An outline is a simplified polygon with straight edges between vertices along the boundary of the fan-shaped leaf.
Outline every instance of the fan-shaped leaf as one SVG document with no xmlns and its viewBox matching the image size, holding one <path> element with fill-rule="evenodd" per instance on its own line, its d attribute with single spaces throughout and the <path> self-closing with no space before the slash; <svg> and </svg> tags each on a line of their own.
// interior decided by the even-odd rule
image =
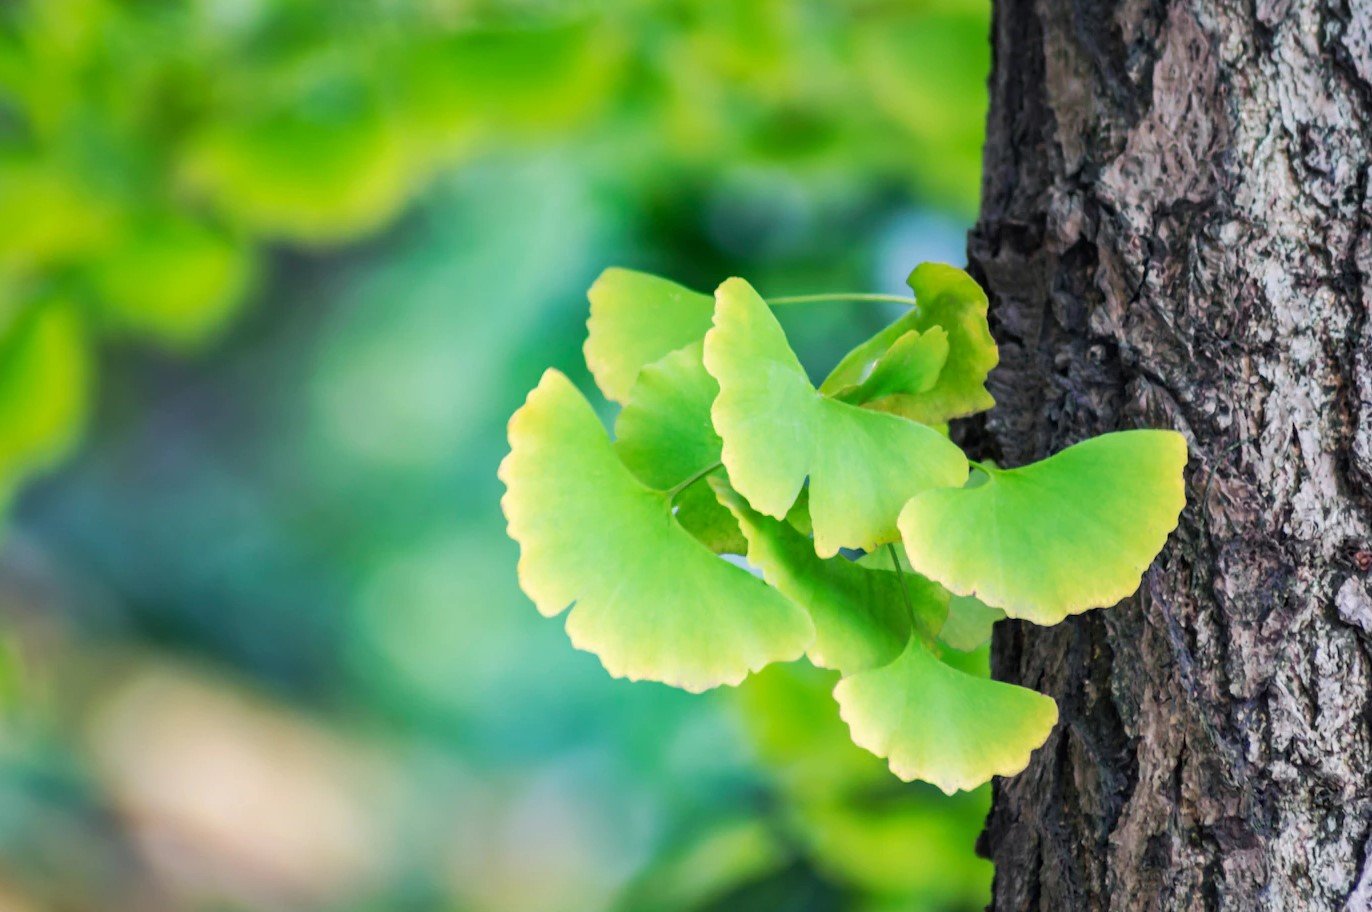
<svg viewBox="0 0 1372 912">
<path fill-rule="evenodd" d="M 917 315 L 914 310 L 910 310 L 847 353 L 819 386 L 819 391 L 825 395 L 836 396 L 843 390 L 856 387 L 871 374 L 877 363 L 895 342 L 911 332 L 918 332 L 914 325 Z M 910 303 L 913 308 L 913 298 Z"/>
<path fill-rule="evenodd" d="M 998 351 L 987 324 L 988 303 L 984 292 L 965 272 L 944 264 L 923 262 L 911 274 L 907 282 L 915 293 L 917 304 L 910 326 L 923 332 L 936 325 L 948 333 L 948 356 L 936 384 L 928 390 L 913 394 L 899 393 L 871 403 L 873 407 L 932 424 L 984 411 L 992 407 L 995 402 L 984 386 L 986 377 L 999 361 Z"/>
<path fill-rule="evenodd" d="M 719 387 L 702 366 L 702 342 L 697 341 L 650 364 L 643 369 L 615 423 L 615 449 L 626 466 L 651 489 L 668 490 L 720 461 L 720 440 L 711 423 L 710 409 Z M 709 485 L 700 482 L 682 491 L 676 499 L 676 516 L 681 525 L 717 553 L 743 553 L 747 546 L 731 512 L 719 503 Z"/>
<path fill-rule="evenodd" d="M 1033 750 L 1043 743 L 1058 718 L 1054 700 L 1024 688 L 972 676 L 941 661 L 914 635 L 900 656 L 888 665 L 846 677 L 835 687 L 835 697 L 855 743 L 888 760 L 893 773 L 905 781 L 920 779 L 933 783 L 947 793 L 976 787 L 996 775 L 1012 775 L 1024 769 Z"/>
<path fill-rule="evenodd" d="M 953 595 L 949 601 L 947 618 L 939 633 L 939 639 L 954 650 L 969 651 L 978 648 L 990 638 L 994 623 L 1005 618 L 1004 611 L 986 605 L 974 597 Z"/>
<path fill-rule="evenodd" d="M 900 526 L 912 567 L 959 595 L 974 595 L 1009 615 L 1042 624 L 1056 624 L 1068 615 L 1112 604 L 1136 591 L 1144 571 L 1163 546 L 1185 503 L 1182 472 L 1186 461 L 1186 442 L 1172 431 L 1144 430 L 1108 434 L 1082 442 L 1042 461 L 1014 470 L 990 469 L 988 481 L 976 487 L 924 492 L 912 499 L 900 516 Z"/>
<path fill-rule="evenodd" d="M 712 425 L 710 410 L 719 387 L 702 364 L 702 343 L 697 341 L 654 362 L 643 369 L 615 423 L 615 449 L 627 467 L 647 485 L 656 489 L 665 490 L 720 460 L 721 442 Z"/>
<path fill-rule="evenodd" d="M 998 362 L 998 352 L 987 325 L 987 298 L 979 286 L 963 271 L 944 264 L 923 263 L 912 272 L 908 281 L 916 296 L 915 308 L 848 353 L 820 386 L 821 392 L 933 426 L 991 408 L 995 403 L 983 385 L 989 372 Z M 903 389 L 895 385 L 859 392 L 857 387 L 876 373 L 882 361 L 894 361 L 887 369 L 906 362 L 897 345 L 913 345 L 905 337 L 912 332 L 926 335 L 936 327 L 946 333 L 947 353 L 934 384 L 922 389 Z"/>
<path fill-rule="evenodd" d="M 941 627 L 947 610 L 948 594 L 941 587 L 921 577 L 898 575 L 893 569 L 879 570 L 861 566 L 841 556 L 825 560 L 816 556 L 812 542 L 787 523 L 758 514 L 735 492 L 721 482 L 714 483 L 719 498 L 736 516 L 748 542 L 748 562 L 762 571 L 765 581 L 810 612 L 817 635 L 807 655 L 814 664 L 848 674 L 886 664 L 900 654 L 911 634 L 911 609 L 919 629 L 931 637 Z"/>
<path fill-rule="evenodd" d="M 913 330 L 900 336 L 872 367 L 871 371 L 860 383 L 839 390 L 834 397 L 842 401 L 858 404 L 877 401 L 896 395 L 913 395 L 927 391 L 934 386 L 947 359 L 949 350 L 947 334 L 939 327 L 932 327 L 922 334 Z"/>
<path fill-rule="evenodd" d="M 620 268 L 609 268 L 602 273 L 589 290 L 590 314 L 584 352 L 587 365 L 604 395 L 610 400 L 622 403 L 627 400 L 639 373 L 645 366 L 674 351 L 702 338 L 710 326 L 714 303 L 709 297 L 657 276 Z"/>
<path fill-rule="evenodd" d="M 694 691 L 741 681 L 747 674 L 771 662 L 797 659 L 813 640 L 813 627 L 805 612 L 742 569 L 720 559 L 691 537 L 671 516 L 667 495 L 646 488 L 621 464 L 589 404 L 563 375 L 550 369 L 509 422 L 511 451 L 499 470 L 508 491 L 502 501 L 511 536 L 520 546 L 519 577 L 522 586 L 544 616 L 554 616 L 575 602 L 566 627 L 574 645 L 597 654 L 611 675 L 660 681 Z"/>
<path fill-rule="evenodd" d="M 758 511 L 776 518 L 785 517 L 808 475 L 810 511 L 817 553 L 828 558 L 844 546 L 868 550 L 897 538 L 895 522 L 901 507 L 914 494 L 932 488 L 964 484 L 968 467 L 961 450 L 935 431 L 911 421 L 827 399 L 811 385 L 768 306 L 742 279 L 729 279 L 717 291 L 714 325 L 705 338 L 704 362 L 721 389 L 712 409 L 713 424 L 723 440 L 722 458 L 734 488 Z"/>
</svg>

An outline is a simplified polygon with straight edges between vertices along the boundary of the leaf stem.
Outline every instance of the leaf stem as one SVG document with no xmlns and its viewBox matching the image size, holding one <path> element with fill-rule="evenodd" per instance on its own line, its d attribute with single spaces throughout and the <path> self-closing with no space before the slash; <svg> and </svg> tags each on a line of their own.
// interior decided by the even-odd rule
<svg viewBox="0 0 1372 912">
<path fill-rule="evenodd" d="M 815 303 L 846 301 L 895 303 L 913 307 L 915 303 L 914 298 L 891 294 L 835 292 L 837 293 L 826 293 L 773 297 L 765 299 L 767 304 L 772 305 Z"/>
<path fill-rule="evenodd" d="M 915 616 L 912 602 L 906 585 L 904 571 L 893 543 L 887 543 L 885 546 L 898 578 L 901 595 L 912 625 L 915 625 Z"/>
<path fill-rule="evenodd" d="M 968 459 L 968 464 L 973 467 L 981 471 L 989 476 L 996 473 L 998 471 L 996 467 L 979 462 L 979 461 Z"/>
<path fill-rule="evenodd" d="M 667 491 L 668 502 L 672 503 L 680 493 L 718 468 L 722 467 L 722 462 L 718 461 L 693 473 Z"/>
</svg>

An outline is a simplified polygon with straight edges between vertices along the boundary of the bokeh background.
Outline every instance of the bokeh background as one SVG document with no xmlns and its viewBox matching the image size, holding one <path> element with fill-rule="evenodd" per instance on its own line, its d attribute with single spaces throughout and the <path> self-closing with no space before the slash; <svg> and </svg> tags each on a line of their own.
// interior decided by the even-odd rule
<svg viewBox="0 0 1372 912">
<path fill-rule="evenodd" d="M 698 696 L 611 679 L 520 595 L 498 505 L 505 419 L 550 364 L 591 388 L 580 358 L 589 283 L 608 264 L 649 269 L 704 290 L 737 273 L 772 295 L 840 290 L 896 292 L 917 261 L 963 262 L 963 234 L 976 208 L 988 62 L 988 0 L 5 0 L 0 3 L 0 546 L 0 910 L 470 910 L 474 912 L 704 912 L 708 910 L 965 910 L 984 904 L 992 871 L 973 851 L 988 801 L 985 790 L 952 798 L 898 781 L 848 741 L 820 672 L 773 668 L 737 690 Z M 787 309 L 797 348 L 817 373 L 892 315 L 877 307 Z"/>
</svg>

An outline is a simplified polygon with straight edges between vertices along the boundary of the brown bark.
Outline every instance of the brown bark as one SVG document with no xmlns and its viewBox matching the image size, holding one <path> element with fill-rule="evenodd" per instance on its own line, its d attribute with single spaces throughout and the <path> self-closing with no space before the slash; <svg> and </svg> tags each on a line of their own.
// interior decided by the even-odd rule
<svg viewBox="0 0 1372 912">
<path fill-rule="evenodd" d="M 1372 0 L 997 0 L 993 28 L 995 56 L 982 214 L 969 242 L 973 272 L 988 286 L 1003 362 L 993 379 L 999 406 L 983 429 L 987 450 L 1009 465 L 1023 464 L 1097 432 L 1132 426 L 1174 427 L 1189 440 L 1188 501 L 1180 527 L 1133 600 L 1048 628 L 1002 623 L 994 638 L 997 676 L 1027 684 L 1058 698 L 1062 722 L 1022 776 L 999 782 L 983 845 L 996 863 L 995 910 L 1372 909 L 1372 320 L 1372 214 L 1367 192 L 1372 154 Z"/>
</svg>

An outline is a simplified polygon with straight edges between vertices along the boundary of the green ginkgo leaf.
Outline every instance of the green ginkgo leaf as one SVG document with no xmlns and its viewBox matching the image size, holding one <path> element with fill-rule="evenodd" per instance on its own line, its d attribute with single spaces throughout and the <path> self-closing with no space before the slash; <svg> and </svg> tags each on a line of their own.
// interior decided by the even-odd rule
<svg viewBox="0 0 1372 912">
<path fill-rule="evenodd" d="M 892 553 L 902 572 L 919 580 L 925 585 L 938 591 L 937 599 L 946 606 L 946 616 L 941 626 L 931 630 L 943 644 L 960 653 L 977 649 L 990 638 L 993 624 L 1005 617 L 1004 611 L 986 605 L 973 597 L 953 595 L 939 585 L 914 571 L 903 548 L 888 546 L 880 550 L 863 555 L 855 561 L 858 566 L 878 570 L 886 570 L 892 567 Z M 980 477 L 984 483 L 984 476 L 979 473 L 973 478 Z"/>
<path fill-rule="evenodd" d="M 889 562 L 885 570 L 870 569 L 840 556 L 823 560 L 816 555 L 812 542 L 786 522 L 764 516 L 751 509 L 743 498 L 721 482 L 713 484 L 720 499 L 736 516 L 748 542 L 747 561 L 761 571 L 766 582 L 808 611 L 815 625 L 815 639 L 807 654 L 812 663 L 848 674 L 888 664 L 900 654 L 911 635 L 911 611 L 922 634 L 932 637 L 942 625 L 947 610 L 948 594 L 940 586 L 916 575 L 897 574 Z"/>
<path fill-rule="evenodd" d="M 914 325 L 917 318 L 916 312 L 912 309 L 855 347 L 844 356 L 819 386 L 819 391 L 825 395 L 836 396 L 843 390 L 855 388 L 872 373 L 877 363 L 897 341 L 911 332 L 920 332 Z M 912 298 L 910 302 L 912 308 L 914 303 Z"/>
<path fill-rule="evenodd" d="M 615 424 L 615 448 L 622 461 L 645 485 L 656 490 L 670 490 L 720 462 L 721 441 L 711 424 L 710 409 L 719 387 L 702 364 L 702 342 L 697 341 L 654 362 L 642 369 Z M 709 485 L 699 482 L 682 491 L 676 499 L 676 516 L 681 525 L 717 553 L 743 553 L 747 546 L 731 512 L 719 503 Z"/>
<path fill-rule="evenodd" d="M 969 651 L 977 648 L 989 640 L 994 623 L 1005 618 L 1003 610 L 986 605 L 974 597 L 953 595 L 949 600 L 947 618 L 939 632 L 939 639 L 954 650 Z"/>
<path fill-rule="evenodd" d="M 615 450 L 628 468 L 647 485 L 658 490 L 666 490 L 701 470 L 720 462 L 721 441 L 711 422 L 711 408 L 719 386 L 705 369 L 702 360 L 702 343 L 698 341 L 656 360 L 642 370 L 615 422 Z"/>
<path fill-rule="evenodd" d="M 521 547 L 518 573 L 521 585 L 543 615 L 553 617 L 575 602 L 565 626 L 574 646 L 595 653 L 613 676 L 661 681 L 693 692 L 737 682 L 770 662 L 798 659 L 813 640 L 813 627 L 805 612 L 746 571 L 714 555 L 691 536 L 673 519 L 668 496 L 643 486 L 618 459 L 591 406 L 564 375 L 550 369 L 509 422 L 510 452 L 498 472 L 508 491 L 502 500 L 510 535 Z"/>
<path fill-rule="evenodd" d="M 870 373 L 860 382 L 840 390 L 833 396 L 841 401 L 859 404 L 880 401 L 892 396 L 903 395 L 916 395 L 927 391 L 935 385 L 949 354 L 948 336 L 941 327 L 932 327 L 923 333 L 913 330 L 901 335 L 872 366 Z"/>
<path fill-rule="evenodd" d="M 948 334 L 948 355 L 936 383 L 929 389 L 914 393 L 899 392 L 868 402 L 869 407 L 898 414 L 927 424 L 936 424 L 987 410 L 995 404 L 985 385 L 986 377 L 999 361 L 998 351 L 987 324 L 987 298 L 981 288 L 962 270 L 940 263 L 922 263 L 912 272 L 908 281 L 916 296 L 916 308 L 906 325 L 911 329 L 927 331 L 934 327 L 941 327 Z"/>
<path fill-rule="evenodd" d="M 650 274 L 619 268 L 608 268 L 600 275 L 589 290 L 590 314 L 584 352 L 586 363 L 603 394 L 612 401 L 623 403 L 627 400 L 640 371 L 647 365 L 670 353 L 702 338 L 710 327 L 714 304 L 710 296 L 698 293 L 665 279 Z"/>
<path fill-rule="evenodd" d="M 974 788 L 996 775 L 1009 776 L 1024 769 L 1032 752 L 1044 742 L 1058 718 L 1054 700 L 1025 688 L 974 676 L 940 661 L 917 636 L 912 636 L 900 656 L 887 665 L 843 678 L 833 692 L 855 743 L 888 761 L 892 772 L 905 781 L 919 779 L 933 783 L 947 793 Z"/>
<path fill-rule="evenodd" d="M 967 478 L 967 463 L 961 451 L 938 432 L 917 423 L 825 398 L 812 386 L 768 306 L 744 280 L 731 278 L 717 289 L 714 324 L 705 337 L 704 362 L 721 388 L 712 409 L 713 424 L 723 441 L 722 458 L 733 487 L 759 512 L 783 519 L 809 476 L 809 503 L 816 553 L 831 557 L 842 547 L 869 550 L 897 538 L 896 520 L 902 505 L 914 495 L 931 488 L 963 485 Z"/>
<path fill-rule="evenodd" d="M 973 595 L 1013 617 L 1047 625 L 1092 608 L 1112 605 L 1137 590 L 1144 571 L 1160 551 L 1185 504 L 1183 472 L 1187 457 L 1185 440 L 1173 431 L 1141 430 L 1108 434 L 1082 442 L 1040 462 L 1012 470 L 989 468 L 987 481 L 975 487 L 924 492 L 912 499 L 900 515 L 900 527 L 912 568 L 960 595 Z"/>
</svg>

